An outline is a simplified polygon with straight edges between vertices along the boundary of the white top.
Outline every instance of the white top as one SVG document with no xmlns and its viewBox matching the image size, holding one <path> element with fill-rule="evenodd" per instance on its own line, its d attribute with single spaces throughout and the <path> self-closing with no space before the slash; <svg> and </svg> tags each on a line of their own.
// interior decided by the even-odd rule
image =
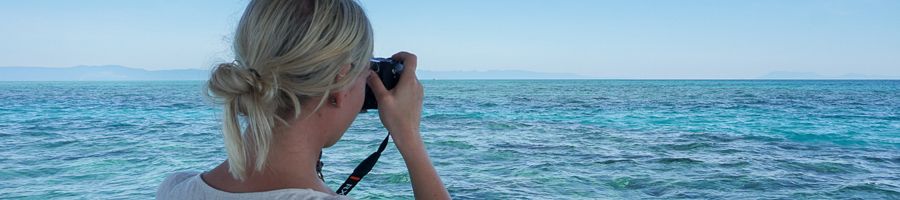
<svg viewBox="0 0 900 200">
<path fill-rule="evenodd" d="M 291 199 L 314 200 L 347 200 L 351 198 L 340 195 L 333 195 L 309 189 L 303 189 L 295 188 L 274 190 L 262 192 L 236 193 L 227 192 L 216 189 L 208 185 L 201 177 L 199 172 L 178 172 L 168 176 L 160 185 L 156 195 L 156 199 L 164 200 L 171 199 L 220 199 L 224 200 L 235 199 Z"/>
</svg>

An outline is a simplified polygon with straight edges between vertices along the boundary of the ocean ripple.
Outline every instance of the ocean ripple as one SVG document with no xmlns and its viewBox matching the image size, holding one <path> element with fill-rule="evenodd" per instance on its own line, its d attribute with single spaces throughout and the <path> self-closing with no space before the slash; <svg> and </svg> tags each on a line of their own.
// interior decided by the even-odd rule
<svg viewBox="0 0 900 200">
<path fill-rule="evenodd" d="M 421 131 L 436 168 L 454 199 L 900 199 L 900 81 L 739 81 L 518 80 L 422 81 L 426 90 Z M 168 82 L 0 82 L 0 162 L 0 199 L 151 199 L 160 181 L 173 171 L 206 171 L 225 159 L 219 122 L 221 110 L 200 97 L 201 81 Z M 373 151 L 386 133 L 375 112 L 359 115 L 342 140 L 324 153 L 326 184 L 336 188 L 360 161 Z M 370 175 L 349 195 L 361 199 L 412 199 L 410 178 L 398 151 L 391 145 Z"/>
</svg>

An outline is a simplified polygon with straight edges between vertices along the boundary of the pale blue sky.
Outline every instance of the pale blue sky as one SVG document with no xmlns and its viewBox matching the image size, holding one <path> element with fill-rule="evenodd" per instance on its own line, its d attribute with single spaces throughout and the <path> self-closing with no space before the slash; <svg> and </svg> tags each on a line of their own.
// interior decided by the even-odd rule
<svg viewBox="0 0 900 200">
<path fill-rule="evenodd" d="M 541 72 L 570 73 L 600 77 L 623 78 L 751 78 L 775 71 L 810 72 L 833 76 L 851 73 L 900 77 L 900 1 L 884 0 L 699 1 L 564 1 L 530 0 L 378 1 L 361 1 L 369 14 L 376 32 L 376 55 L 386 56 L 400 50 L 412 51 L 420 56 L 420 69 L 439 71 L 460 70 L 525 70 Z M 0 1 L 0 66 L 40 66 L 57 67 L 113 64 L 149 69 L 208 68 L 216 62 L 230 60 L 228 40 L 246 3 L 242 0 L 174 1 L 57 1 L 31 0 L 27 1 Z"/>
</svg>

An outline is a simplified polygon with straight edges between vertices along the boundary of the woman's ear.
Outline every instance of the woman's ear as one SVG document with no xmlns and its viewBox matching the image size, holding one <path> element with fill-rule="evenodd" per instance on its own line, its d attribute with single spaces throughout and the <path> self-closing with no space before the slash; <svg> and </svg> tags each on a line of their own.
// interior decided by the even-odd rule
<svg viewBox="0 0 900 200">
<path fill-rule="evenodd" d="M 340 108 L 342 104 L 346 99 L 347 91 L 337 91 L 339 92 L 335 92 L 330 95 L 329 96 L 329 100 L 328 100 L 330 105 L 337 108 Z"/>
<path fill-rule="evenodd" d="M 343 102 L 347 94 L 346 90 L 341 89 L 329 95 L 328 99 L 329 103 L 330 104 L 335 107 L 339 108 L 340 106 Z M 345 64 L 340 66 L 341 68 L 338 75 L 335 78 L 334 82 L 337 82 L 345 78 L 350 78 L 352 77 L 347 77 L 348 72 L 349 73 L 351 66 L 350 64 Z"/>
</svg>

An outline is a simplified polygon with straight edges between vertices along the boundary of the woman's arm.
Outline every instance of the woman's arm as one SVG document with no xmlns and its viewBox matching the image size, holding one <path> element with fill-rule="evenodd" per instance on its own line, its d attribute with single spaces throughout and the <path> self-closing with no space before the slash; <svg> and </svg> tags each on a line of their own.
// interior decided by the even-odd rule
<svg viewBox="0 0 900 200">
<path fill-rule="evenodd" d="M 390 133 L 404 160 L 410 174 L 413 189 L 416 199 L 450 199 L 448 193 L 430 160 L 420 135 L 419 129 L 424 91 L 415 74 L 417 59 L 415 55 L 407 52 L 401 52 L 393 55 L 392 59 L 402 62 L 405 68 L 402 73 L 398 84 L 391 90 L 386 90 L 377 75 L 370 73 L 368 83 L 375 95 L 378 105 L 380 119 Z"/>
<path fill-rule="evenodd" d="M 427 153 L 425 146 L 421 138 L 411 138 L 393 137 L 398 148 L 405 162 L 409 172 L 415 197 L 417 199 L 449 199 L 449 194 L 445 188 L 440 178 L 432 164 Z M 418 132 L 410 133 L 396 134 L 406 136 L 419 136 Z"/>
</svg>

